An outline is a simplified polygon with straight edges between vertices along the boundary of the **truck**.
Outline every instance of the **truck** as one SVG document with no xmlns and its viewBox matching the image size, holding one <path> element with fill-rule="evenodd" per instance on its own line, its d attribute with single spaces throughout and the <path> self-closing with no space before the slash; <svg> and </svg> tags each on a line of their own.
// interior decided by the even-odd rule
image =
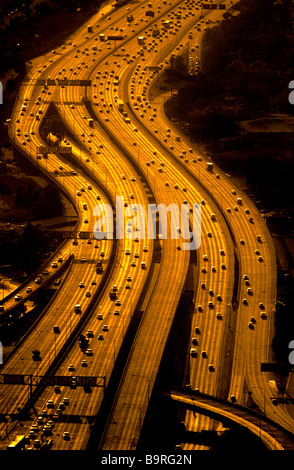
<svg viewBox="0 0 294 470">
<path fill-rule="evenodd" d="M 104 43 L 105 39 L 106 39 L 105 34 L 101 33 L 100 35 L 99 33 L 99 37 L 100 41 L 103 41 Z"/>
<path fill-rule="evenodd" d="M 211 162 L 207 162 L 207 169 L 208 171 L 212 171 L 213 169 L 213 163 Z"/>
<path fill-rule="evenodd" d="M 88 32 L 91 33 L 93 32 L 93 27 L 89 25 L 88 28 Z"/>
<path fill-rule="evenodd" d="M 82 334 L 81 333 L 78 337 L 78 340 L 80 348 L 83 349 L 87 347 L 89 342 L 89 340 Z"/>
<path fill-rule="evenodd" d="M 137 41 L 139 45 L 144 45 L 145 43 L 145 37 L 143 36 L 138 36 Z"/>
<path fill-rule="evenodd" d="M 89 118 L 88 121 L 89 127 L 93 128 L 94 124 L 94 123 L 93 119 Z"/>
<path fill-rule="evenodd" d="M 118 99 L 117 101 L 118 109 L 120 112 L 124 112 L 123 111 L 124 104 L 122 99 Z"/>
<path fill-rule="evenodd" d="M 103 268 L 101 260 L 100 262 L 99 260 L 96 264 L 96 273 L 100 273 L 103 272 Z"/>
<path fill-rule="evenodd" d="M 116 291 L 117 290 L 111 289 L 109 293 L 109 296 L 111 300 L 115 300 L 116 298 Z"/>
</svg>

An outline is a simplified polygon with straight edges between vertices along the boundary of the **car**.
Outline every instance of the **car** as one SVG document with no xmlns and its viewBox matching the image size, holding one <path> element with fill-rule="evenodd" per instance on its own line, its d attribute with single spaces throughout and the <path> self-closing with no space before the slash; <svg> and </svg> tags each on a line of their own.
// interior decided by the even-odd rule
<svg viewBox="0 0 294 470">
<path fill-rule="evenodd" d="M 93 330 L 87 330 L 86 335 L 88 338 L 95 336 L 94 335 L 94 334 Z"/>
<path fill-rule="evenodd" d="M 260 313 L 260 317 L 263 319 L 266 319 L 267 317 L 267 315 L 265 311 L 261 311 Z"/>
<path fill-rule="evenodd" d="M 28 293 L 32 292 L 32 288 L 31 287 L 27 287 L 26 289 L 26 293 Z"/>
<path fill-rule="evenodd" d="M 100 257 L 104 257 L 105 256 L 104 251 L 101 251 L 100 253 Z"/>
<path fill-rule="evenodd" d="M 30 431 L 37 432 L 38 432 L 38 426 L 35 424 L 31 426 Z"/>
<path fill-rule="evenodd" d="M 60 387 L 57 385 L 55 385 L 54 388 L 55 393 L 59 393 L 57 394 L 61 393 Z"/>
<path fill-rule="evenodd" d="M 63 433 L 63 439 L 66 440 L 70 440 L 70 436 L 69 432 L 65 431 Z"/>
<path fill-rule="evenodd" d="M 108 327 L 105 323 L 103 326 L 102 324 L 102 331 L 108 331 Z"/>
<path fill-rule="evenodd" d="M 263 302 L 259 302 L 259 307 L 260 309 L 264 309 L 265 308 Z"/>
<path fill-rule="evenodd" d="M 79 285 L 80 288 L 86 287 L 84 285 L 84 282 L 80 282 Z"/>
<path fill-rule="evenodd" d="M 249 329 L 254 329 L 254 324 L 250 321 L 248 324 Z"/>
<path fill-rule="evenodd" d="M 16 294 L 18 295 L 15 295 L 14 300 L 15 298 L 15 302 L 16 301 L 22 300 L 22 296 L 20 294 Z"/>
<path fill-rule="evenodd" d="M 42 432 L 43 432 L 44 435 L 50 435 L 52 434 L 52 430 L 50 425 L 46 424 L 43 428 Z"/>
<path fill-rule="evenodd" d="M 75 369 L 74 365 L 70 364 L 68 367 L 68 371 L 74 371 Z"/>
<path fill-rule="evenodd" d="M 103 340 L 103 335 L 101 334 L 99 334 L 97 339 L 99 340 Z"/>
<path fill-rule="evenodd" d="M 199 311 L 202 311 L 202 306 L 199 304 L 197 307 L 198 312 Z"/>
<path fill-rule="evenodd" d="M 131 261 L 131 266 L 134 267 L 136 266 L 136 264 L 134 260 Z"/>
<path fill-rule="evenodd" d="M 244 305 L 248 305 L 248 302 L 246 298 L 245 297 L 242 301 Z"/>
<path fill-rule="evenodd" d="M 90 348 L 89 347 L 86 351 L 86 355 L 91 356 L 93 355 L 93 350 Z"/>
<path fill-rule="evenodd" d="M 89 298 L 90 296 L 91 298 L 91 292 L 90 291 L 86 291 L 86 292 L 85 296 Z"/>
<path fill-rule="evenodd" d="M 222 319 L 222 314 L 219 312 L 216 313 L 216 318 L 218 319 Z"/>
<path fill-rule="evenodd" d="M 84 257 L 82 257 L 81 260 L 81 262 L 86 262 L 86 258 Z"/>
<path fill-rule="evenodd" d="M 119 315 L 119 310 L 117 309 L 114 310 L 114 315 L 117 315 L 115 316 Z"/>
<path fill-rule="evenodd" d="M 198 354 L 197 353 L 195 348 L 191 348 L 190 350 L 190 354 L 193 358 L 194 357 Z"/>
<path fill-rule="evenodd" d="M 209 371 L 212 372 L 215 370 L 215 369 L 213 365 L 214 364 L 209 364 L 208 367 Z"/>
<path fill-rule="evenodd" d="M 58 267 L 58 263 L 56 262 L 52 262 L 51 267 L 53 268 L 57 268 Z"/>
<path fill-rule="evenodd" d="M 82 367 L 87 367 L 87 362 L 84 358 L 81 362 Z"/>
<path fill-rule="evenodd" d="M 46 406 L 49 410 L 50 409 L 54 408 L 54 401 L 51 399 L 49 399 L 46 404 Z"/>
<path fill-rule="evenodd" d="M 127 276 L 127 280 L 128 282 L 132 281 L 132 280 L 131 276 Z"/>
</svg>

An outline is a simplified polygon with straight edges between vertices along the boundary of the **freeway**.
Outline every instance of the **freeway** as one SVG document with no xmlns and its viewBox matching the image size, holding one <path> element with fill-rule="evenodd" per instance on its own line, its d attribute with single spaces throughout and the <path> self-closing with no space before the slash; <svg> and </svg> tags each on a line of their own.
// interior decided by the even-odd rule
<svg viewBox="0 0 294 470">
<path fill-rule="evenodd" d="M 277 425 L 273 422 L 258 413 L 255 413 L 243 407 L 230 404 L 230 403 L 217 399 L 213 397 L 198 393 L 194 394 L 180 389 L 175 389 L 168 392 L 164 391 L 163 395 L 170 399 L 178 402 L 192 410 L 196 410 L 208 415 L 213 416 L 227 425 L 234 424 L 247 429 L 265 444 L 268 449 L 273 450 L 293 450 L 293 436 Z"/>
<path fill-rule="evenodd" d="M 236 396 L 236 401 L 241 401 L 245 378 L 257 403 L 288 429 L 292 429 L 292 421 L 281 407 L 274 409 L 266 378 L 259 373 L 259 363 L 267 361 L 272 328 L 276 290 L 276 270 L 272 243 L 267 229 L 250 199 L 235 186 L 227 175 L 215 168 L 211 173 L 206 170 L 207 158 L 165 119 L 160 96 L 153 103 L 149 91 L 157 77 L 151 68 L 158 65 L 162 71 L 170 54 L 186 42 L 190 30 L 200 18 L 199 6 L 192 2 L 186 2 L 185 11 L 175 30 L 167 31 L 156 23 L 172 17 L 183 2 L 172 2 L 164 7 L 158 2 L 152 2 L 157 18 L 146 20 L 146 1 L 122 11 L 117 10 L 108 17 L 99 12 L 93 19 L 94 34 L 83 27 L 58 49 L 35 61 L 21 90 L 13 115 L 10 134 L 14 143 L 70 196 L 78 210 L 80 228 L 93 227 L 95 220 L 93 212 L 98 199 L 92 195 L 100 194 L 102 201 L 114 203 L 117 196 L 123 196 L 127 204 L 134 203 L 146 208 L 149 202 L 184 205 L 201 202 L 201 244 L 197 253 L 198 265 L 194 285 L 195 310 L 191 327 L 191 347 L 196 350 L 189 358 L 189 383 L 203 392 L 223 396 Z M 112 252 L 112 242 L 101 241 L 98 245 L 80 242 L 77 248 L 66 242 L 62 248 L 63 260 L 71 253 L 75 254 L 75 260 L 64 282 L 41 322 L 18 350 L 21 362 L 13 356 L 3 370 L 39 374 L 48 372 L 53 358 L 57 358 L 54 371 L 56 375 L 101 375 L 109 382 L 117 356 L 134 313 L 141 310 L 142 318 L 118 390 L 111 416 L 116 417 L 104 436 L 103 448 L 132 448 L 136 446 L 165 346 L 188 271 L 189 253 L 182 249 L 183 238 L 159 240 L 161 256 L 159 270 L 153 265 L 153 241 L 138 237 L 134 240 L 128 237 L 116 244 L 115 260 L 98 301 L 81 330 L 85 333 L 90 331 L 90 354 L 85 354 L 74 341 L 62 356 L 58 354 L 69 340 L 78 320 L 69 307 L 83 300 L 85 307 L 98 287 L 93 287 L 93 262 L 102 258 L 107 263 Z M 54 424 L 54 448 L 67 449 L 85 448 L 91 427 L 103 401 L 103 390 L 93 387 L 91 395 L 81 388 L 69 389 L 63 386 L 58 394 L 47 386 L 38 396 L 34 406 L 38 416 L 46 410 L 49 398 L 56 405 L 66 398 L 69 403 L 63 417 Z M 75 160 L 71 164 L 60 154 L 38 159 L 37 150 L 43 143 L 39 131 L 40 120 L 44 119 L 52 101 L 70 132 L 66 138 Z M 35 79 L 50 78 L 92 80 L 92 87 L 46 85 L 42 90 Z M 25 406 L 27 392 L 16 387 L 3 401 L 3 412 Z M 110 31 L 122 33 L 124 38 L 120 45 L 112 47 L 111 41 L 99 42 L 99 35 Z M 138 48 L 137 35 L 144 33 L 148 39 L 155 23 L 160 31 L 159 39 L 149 40 L 149 46 Z M 155 273 L 150 299 L 141 307 L 140 296 L 149 280 L 148 274 L 151 267 Z M 29 355 L 35 344 L 48 350 L 42 363 L 34 364 Z M 108 294 L 114 283 L 118 290 L 118 303 L 114 306 Z M 197 429 L 198 423 L 188 411 L 186 421 L 188 428 Z M 61 333 L 57 337 L 52 328 L 58 318 Z M 127 25 L 126 15 L 132 11 L 136 21 Z M 221 14 L 216 11 L 208 15 L 208 20 L 215 21 Z M 118 98 L 123 99 L 125 116 L 118 108 Z M 63 432 L 69 432 L 70 440 L 61 439 Z M 212 426 L 205 417 L 200 426 Z M 24 424 L 28 431 L 34 416 Z M 195 32 L 195 42 L 200 41 L 201 35 Z M 148 269 L 140 269 L 142 260 Z M 90 292 L 90 297 L 83 296 L 86 289 Z M 89 127 L 89 118 L 93 119 L 93 127 Z M 235 259 L 239 264 L 235 273 Z"/>
<path fill-rule="evenodd" d="M 133 186 L 137 186 L 138 185 L 134 185 L 132 182 L 125 184 L 123 180 L 121 184 L 124 187 L 122 188 L 121 189 L 119 183 L 115 183 L 115 190 L 120 191 L 120 194 L 124 195 L 127 201 L 130 196 L 130 191 L 133 191 L 134 195 L 139 197 L 136 197 L 136 202 L 141 203 L 143 202 L 140 198 L 137 193 L 137 187 L 133 188 Z M 129 258 L 124 257 L 123 266 L 119 258 L 117 261 L 118 263 L 118 268 L 115 268 L 114 272 L 118 271 L 119 275 L 113 275 L 113 279 L 112 282 L 116 282 L 120 289 L 120 285 L 123 281 L 123 278 L 125 270 L 124 265 L 126 268 L 127 264 L 127 259 Z M 116 180 L 120 179 L 119 175 L 124 174 L 126 179 L 131 180 L 130 174 L 134 175 L 135 173 L 129 169 L 123 160 L 119 163 L 121 164 L 116 166 L 117 169 Z M 113 160 L 116 153 L 116 152 L 110 149 L 109 146 L 109 142 L 107 141 L 103 144 L 97 142 L 96 143 L 94 138 L 93 147 L 95 146 L 97 149 L 99 148 L 104 148 L 104 145 L 107 146 L 105 158 L 109 161 Z M 148 257 L 150 256 L 147 254 L 153 251 L 150 248 L 152 244 L 152 243 L 148 241 L 148 244 L 146 241 L 147 248 L 146 252 L 148 253 L 143 256 L 146 258 L 148 264 Z M 110 350 L 110 356 L 111 360 L 107 357 L 107 363 L 113 364 L 112 363 L 112 358 L 113 356 L 112 351 L 112 347 L 108 347 L 108 354 Z M 124 315 L 122 315 L 122 320 L 119 321 L 120 326 L 124 327 L 124 321 L 128 322 L 126 317 L 124 320 Z M 139 267 L 136 269 L 133 270 L 134 276 L 135 278 L 138 272 Z M 145 281 L 144 280 L 143 272 L 141 271 L 142 275 L 141 273 L 139 277 L 143 280 L 141 282 Z M 42 109 L 42 114 L 45 114 L 46 110 L 46 107 L 42 108 L 44 109 L 40 108 L 38 109 Z M 134 297 L 134 303 L 136 300 L 136 288 L 133 295 Z M 109 341 L 111 344 L 112 340 L 112 335 L 108 335 L 109 337 Z M 67 292 L 72 291 L 72 290 L 73 289 L 68 287 Z M 99 150 L 100 158 L 104 157 Z M 63 317 L 65 321 L 67 320 L 65 315 L 63 315 Z M 99 141 L 101 141 L 101 134 L 99 137 Z M 52 94 L 54 97 L 54 92 L 52 89 Z M 140 287 L 140 284 L 138 284 L 138 291 Z M 98 308 L 103 308 L 104 306 L 102 305 Z M 140 242 L 140 247 L 142 250 L 142 246 Z M 127 249 L 128 244 L 126 244 L 125 247 Z M 117 341 L 119 344 L 119 337 L 118 339 L 117 337 Z M 37 135 L 36 134 L 35 130 L 33 135 Z M 107 352 L 107 348 L 105 347 L 105 351 Z M 124 293 L 122 290 L 122 297 Z M 82 125 L 81 124 L 81 129 L 83 129 Z M 74 109 L 72 106 L 70 109 Z M 132 246 L 132 252 L 134 248 Z M 105 307 L 105 309 L 106 309 L 110 307 Z M 51 89 L 50 91 L 49 89 L 50 93 L 51 95 Z M 40 103 L 37 104 L 40 106 Z M 98 150 L 97 150 L 97 154 L 98 154 Z M 113 176 L 113 172 L 112 170 L 112 174 Z M 112 185 L 112 189 L 113 187 L 114 185 Z M 81 354 L 79 351 L 79 355 Z M 106 369 L 107 365 L 105 365 Z M 80 406 L 82 407 L 82 403 Z M 86 223 L 85 220 L 84 223 Z M 115 332 L 118 333 L 118 331 Z M 123 249 L 122 252 L 124 251 Z M 120 269 L 123 268 L 122 270 Z M 109 304 L 109 299 L 108 302 Z"/>
<path fill-rule="evenodd" d="M 240 263 L 240 272 L 247 274 L 249 280 L 244 279 L 239 291 L 238 328 L 236 335 L 236 356 L 232 362 L 233 372 L 233 380 L 228 396 L 232 395 L 241 401 L 244 388 L 244 371 L 246 375 L 249 390 L 261 409 L 266 409 L 270 415 L 291 430 L 293 425 L 284 409 L 279 410 L 279 419 L 277 416 L 277 412 L 272 403 L 272 391 L 267 381 L 273 377 L 266 377 L 260 373 L 260 363 L 272 359 L 269 348 L 273 331 L 273 322 L 275 309 L 276 289 L 276 270 L 275 255 L 271 238 L 266 227 L 257 210 L 247 196 L 243 194 L 229 182 L 228 178 L 216 169 L 219 181 L 227 180 L 226 188 L 218 188 L 213 181 L 208 183 L 212 191 L 218 190 L 220 195 L 220 205 L 226 212 L 236 241 Z M 252 337 L 249 345 L 247 335 L 242 332 L 248 328 L 250 324 L 250 331 L 254 331 L 259 337 Z M 193 172 L 198 179 L 209 177 L 202 169 L 198 168 Z M 239 215 L 243 205 L 245 214 L 243 225 L 231 214 Z M 243 197 L 243 202 L 240 209 L 237 203 L 237 196 Z M 164 130 L 164 125 L 160 128 L 156 122 L 156 127 L 161 135 Z M 198 388 L 200 384 L 198 380 L 190 381 Z M 249 323 L 252 319 L 257 326 L 253 326 Z M 224 194 L 233 195 L 225 199 Z M 248 286 L 252 286 L 250 291 L 248 296 Z M 253 308 L 256 312 L 256 316 L 252 314 Z M 190 414 L 191 421 L 194 419 Z M 269 319 L 266 324 L 265 319 Z M 204 390 L 201 385 L 200 389 Z"/>
<path fill-rule="evenodd" d="M 149 315 L 147 320 L 140 331 L 140 335 L 136 342 L 137 355 L 133 351 L 128 370 L 125 374 L 121 388 L 117 405 L 111 414 L 114 418 L 109 427 L 107 437 L 104 437 L 103 446 L 104 449 L 114 448 L 129 448 L 128 445 L 135 446 L 138 436 L 138 429 L 140 429 L 146 409 L 146 393 L 146 383 L 148 383 L 148 389 L 151 391 L 154 379 L 154 371 L 158 365 L 159 361 L 158 359 L 153 371 L 148 376 L 148 371 L 152 362 L 146 346 L 152 335 L 152 341 L 156 342 L 156 337 L 154 340 L 154 327 L 152 330 L 153 334 L 149 331 L 149 324 L 154 321 Z M 216 287 L 219 291 L 218 295 L 223 299 L 227 300 L 231 298 L 230 289 L 226 280 L 226 276 L 231 270 L 221 272 L 219 260 L 212 264 L 216 265 L 216 272 L 224 274 L 221 276 L 215 276 L 212 282 L 212 288 Z M 181 172 L 177 171 L 174 174 L 174 183 L 179 183 L 176 187 L 183 187 L 185 195 L 189 200 L 190 203 L 201 199 L 201 194 L 194 189 L 195 181 L 192 183 L 183 178 Z M 216 253 L 220 252 L 221 246 L 228 253 L 227 245 L 225 241 L 220 241 L 226 237 L 217 229 L 217 236 L 213 241 L 216 246 L 210 259 L 216 259 Z M 168 174 L 173 171 L 169 168 L 171 162 L 167 160 L 165 156 L 159 152 L 155 151 L 151 160 L 162 162 L 163 168 L 168 168 L 166 172 Z M 209 212 L 207 219 L 203 213 L 202 217 L 202 225 L 207 228 L 211 225 L 210 214 L 215 210 L 207 202 L 206 206 Z M 212 330 L 214 338 L 210 338 L 215 345 L 221 337 L 218 330 Z M 155 170 L 149 170 L 149 177 L 151 182 L 155 174 Z M 125 426 L 124 424 L 128 412 L 131 425 Z M 137 125 L 133 129 L 139 129 L 138 123 L 132 124 L 132 116 L 130 116 L 131 125 Z M 134 381 L 133 377 L 136 377 L 136 393 L 134 393 Z M 145 375 L 142 377 L 138 372 L 143 369 Z M 137 64 L 136 72 L 139 73 L 140 64 Z M 149 135 L 148 140 L 154 144 L 153 139 Z M 219 286 L 222 281 L 224 282 L 222 291 Z M 163 323 L 168 331 L 169 323 Z M 142 145 L 143 135 L 140 139 L 140 149 Z M 146 351 L 146 358 L 142 353 L 142 351 Z M 142 69 L 142 75 L 138 77 L 140 82 L 143 73 Z M 160 184 L 157 177 L 156 185 Z M 146 107 L 151 108 L 146 101 Z M 151 305 L 150 311 L 155 308 Z M 199 249 L 202 251 L 203 244 Z M 206 250 L 209 254 L 208 246 Z M 223 244 L 219 247 L 218 243 Z M 137 412 L 133 413 L 136 408 Z M 203 298 L 203 290 L 201 295 Z"/>
<path fill-rule="evenodd" d="M 253 389 L 263 388 L 255 386 L 252 380 L 260 374 L 260 363 L 268 358 L 267 353 L 267 349 L 269 342 L 269 333 L 271 326 L 267 327 L 267 323 L 262 320 L 266 319 L 273 320 L 275 296 L 275 261 L 272 244 L 267 230 L 259 216 L 258 212 L 249 199 L 244 195 L 240 194 L 244 201 L 241 205 L 245 206 L 244 222 L 246 225 L 230 221 L 236 241 L 241 244 L 241 250 L 245 243 L 243 240 L 246 239 L 247 249 L 242 253 L 237 252 L 241 262 L 241 273 L 248 273 L 250 281 L 250 285 L 257 286 L 254 294 L 255 298 L 254 305 L 260 311 L 262 342 L 254 341 L 253 352 L 258 352 L 259 356 L 255 356 L 250 365 L 254 369 L 254 373 L 250 372 L 249 379 Z M 250 325 L 250 329 L 256 329 L 251 327 L 251 322 L 253 316 L 253 322 L 257 321 L 255 317 L 248 310 L 248 305 L 251 305 L 251 290 L 246 288 L 239 292 L 240 304 L 237 318 L 240 319 L 242 330 L 241 337 L 247 344 L 240 347 L 240 339 L 237 344 L 236 351 L 242 360 L 242 367 L 244 367 L 244 361 L 248 354 L 244 355 L 244 347 L 246 354 L 248 349 L 247 335 L 242 333 L 247 326 L 246 316 Z M 228 204 L 226 210 L 228 214 L 232 214 L 231 206 L 236 213 L 240 213 L 237 203 L 237 190 L 223 174 L 221 180 L 225 179 L 227 184 L 225 191 L 217 187 L 218 182 L 209 181 L 208 185 L 212 192 L 217 190 L 221 195 L 220 204 L 222 209 Z M 237 395 L 242 395 L 244 377 L 242 374 L 243 370 L 241 367 L 234 375 L 242 385 L 237 382 L 233 383 L 232 388 Z M 260 233 L 261 240 L 265 240 L 267 244 L 263 257 L 259 254 L 258 245 L 261 243 L 256 239 Z M 203 390 L 207 382 L 205 375 L 201 372 L 198 377 L 205 378 L 201 383 L 192 378 L 191 382 L 194 383 Z M 194 172 L 197 179 L 208 179 L 206 175 L 198 164 L 198 169 Z M 259 300 L 263 300 L 267 291 L 265 306 L 266 304 L 271 313 L 270 315 L 265 313 L 264 309 L 261 309 Z M 156 122 L 156 133 L 162 136 L 164 131 L 163 125 L 161 129 Z M 134 95 L 140 96 L 144 95 L 144 85 L 141 90 L 135 90 Z M 281 422 L 285 425 L 284 414 L 284 410 L 279 410 Z M 270 399 L 271 393 L 266 381 L 264 388 L 269 395 L 268 400 Z M 261 398 L 262 403 L 262 393 L 257 392 L 253 392 L 257 400 Z M 270 407 L 277 420 L 277 413 L 270 401 Z M 232 315 L 232 311 L 228 308 L 227 316 Z M 254 214 L 255 221 L 247 214 Z M 288 419 L 288 426 L 292 427 L 292 422 Z M 224 194 L 233 195 L 225 198 Z M 228 220 L 234 218 L 227 215 Z M 241 295 L 246 295 L 246 299 L 241 297 Z M 125 396 L 121 400 L 126 402 Z M 219 172 L 216 177 L 219 181 Z M 247 290 L 250 290 L 249 299 Z M 253 230 L 251 224 L 255 224 Z M 232 362 L 236 367 L 236 361 Z M 180 157 L 183 158 L 183 151 Z M 146 79 L 146 89 L 148 84 Z M 117 431 L 114 435 L 118 436 Z M 240 390 L 236 391 L 239 386 Z M 109 446 L 109 442 L 105 447 Z"/>
</svg>

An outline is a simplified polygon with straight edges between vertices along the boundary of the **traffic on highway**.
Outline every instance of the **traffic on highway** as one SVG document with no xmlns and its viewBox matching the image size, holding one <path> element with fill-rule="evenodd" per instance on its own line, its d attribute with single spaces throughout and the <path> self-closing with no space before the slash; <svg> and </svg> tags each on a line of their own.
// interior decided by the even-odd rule
<svg viewBox="0 0 294 470">
<path fill-rule="evenodd" d="M 51 292 L 49 300 L 4 354 L 0 372 L 0 449 L 46 450 L 142 450 L 154 444 L 152 434 L 162 438 L 162 449 L 167 447 L 159 422 L 170 415 L 189 433 L 212 432 L 224 430 L 221 414 L 232 424 L 245 428 L 269 449 L 286 449 L 277 429 L 283 429 L 291 441 L 294 431 L 293 415 L 287 405 L 277 402 L 274 373 L 261 371 L 261 363 L 273 363 L 271 344 L 274 330 L 277 293 L 277 265 L 274 241 L 265 220 L 253 201 L 198 143 L 190 140 L 183 130 L 167 117 L 165 105 L 170 93 L 157 86 L 163 74 L 184 51 L 188 58 L 190 75 L 196 77 L 201 71 L 203 37 L 209 29 L 222 24 L 225 13 L 232 10 L 237 2 L 187 0 L 141 1 L 137 2 L 104 2 L 89 20 L 53 49 L 33 59 L 19 88 L 7 126 L 8 137 L 15 149 L 66 197 L 76 214 L 76 223 L 37 271 L 1 300 L 0 313 L 7 328 L 15 314 L 25 321 L 28 302 L 36 302 L 46 291 Z M 168 445 L 169 449 L 196 451 L 207 447 L 179 433 Z M 244 398 L 249 390 L 257 410 L 271 422 L 272 429 L 258 429 Z M 63 130 L 62 137 L 50 127 L 53 113 Z M 228 406 L 224 412 L 218 402 L 207 405 L 205 398 L 225 401 Z M 235 410 L 244 407 L 244 415 L 236 417 Z M 185 392 L 168 392 L 178 386 Z"/>
</svg>

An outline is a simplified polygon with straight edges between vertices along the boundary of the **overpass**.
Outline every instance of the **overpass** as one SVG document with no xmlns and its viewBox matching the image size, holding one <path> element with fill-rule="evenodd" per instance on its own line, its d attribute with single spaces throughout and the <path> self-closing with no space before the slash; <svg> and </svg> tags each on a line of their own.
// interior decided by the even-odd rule
<svg viewBox="0 0 294 470">
<path fill-rule="evenodd" d="M 239 405 L 188 389 L 178 388 L 165 389 L 162 394 L 166 398 L 175 402 L 180 406 L 185 408 L 205 415 L 224 423 L 228 426 L 236 425 L 244 429 L 244 427 L 257 437 L 261 439 L 268 449 L 273 450 L 294 450 L 294 436 L 276 423 L 259 413 Z"/>
</svg>

